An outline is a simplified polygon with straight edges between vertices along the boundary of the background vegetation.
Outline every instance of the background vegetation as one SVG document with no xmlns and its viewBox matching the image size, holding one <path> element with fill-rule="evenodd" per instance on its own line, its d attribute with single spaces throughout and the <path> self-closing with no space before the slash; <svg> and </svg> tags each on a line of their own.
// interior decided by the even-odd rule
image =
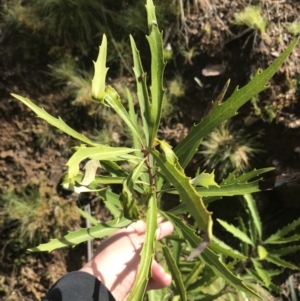
<svg viewBox="0 0 300 301">
<path fill-rule="evenodd" d="M 39 242 L 45 242 L 51 237 L 79 227 L 81 220 L 75 208 L 76 203 L 83 206 L 87 201 L 91 202 L 94 214 L 102 220 L 109 219 L 109 214 L 103 208 L 100 198 L 90 194 L 78 198 L 62 189 L 60 183 L 69 154 L 68 149 L 72 141 L 34 117 L 32 113 L 11 98 L 10 92 L 30 96 L 54 115 L 64 116 L 66 122 L 79 131 L 113 145 L 127 145 L 129 137 L 117 116 L 110 111 L 97 106 L 90 98 L 92 67 L 91 61 L 95 60 L 102 34 L 106 33 L 111 45 L 108 59 L 110 67 L 109 81 L 118 87 L 119 94 L 125 93 L 125 87 L 131 89 L 133 81 L 132 63 L 128 34 L 133 34 L 142 54 L 149 53 L 143 42 L 146 33 L 144 1 L 96 1 L 2 0 L 1 26 L 1 79 L 0 83 L 1 95 L 0 108 L 1 116 L 0 181 L 1 197 L 0 224 L 1 242 L 0 295 L 3 300 L 37 300 L 58 277 L 67 271 L 78 268 L 85 259 L 85 246 L 80 246 L 73 250 L 65 250 L 51 254 L 29 254 L 24 250 Z M 157 3 L 158 21 L 164 32 L 165 55 L 168 60 L 165 85 L 167 89 L 163 125 L 160 129 L 160 137 L 174 145 L 185 136 L 189 128 L 209 112 L 212 100 L 216 98 L 229 78 L 231 82 L 228 93 L 236 86 L 246 84 L 258 68 L 265 68 L 276 58 L 299 33 L 299 4 L 297 0 L 284 2 L 272 1 L 218 1 L 200 0 L 196 1 L 170 1 L 166 3 Z M 299 172 L 299 68 L 299 45 L 271 82 L 271 87 L 242 109 L 235 118 L 210 135 L 189 169 L 192 175 L 200 165 L 208 170 L 216 169 L 216 175 L 222 177 L 238 167 L 244 170 L 269 166 L 276 166 L 275 174 Z M 299 185 L 295 182 L 272 191 L 254 195 L 266 233 L 271 234 L 299 216 Z M 235 198 L 223 205 L 222 201 L 214 202 L 209 210 L 214 211 L 214 217 L 237 225 L 238 218 L 245 215 L 243 200 Z M 278 285 L 283 284 L 282 291 L 276 293 L 284 300 L 297 300 L 297 273 L 282 269 L 276 280 Z M 215 222 L 217 235 L 234 246 L 237 242 Z M 289 259 L 298 267 L 300 258 L 298 253 Z M 149 55 L 143 55 L 144 66 L 149 66 Z"/>
</svg>

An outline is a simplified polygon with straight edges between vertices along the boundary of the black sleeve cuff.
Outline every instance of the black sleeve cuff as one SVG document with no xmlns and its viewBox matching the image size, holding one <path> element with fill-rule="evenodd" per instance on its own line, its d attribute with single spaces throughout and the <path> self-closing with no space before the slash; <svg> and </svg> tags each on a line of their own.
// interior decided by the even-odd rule
<svg viewBox="0 0 300 301">
<path fill-rule="evenodd" d="M 76 272 L 71 272 L 64 276 L 55 283 L 42 301 L 106 301 L 116 301 L 112 295 L 104 285 L 96 278 L 88 273 L 79 271 L 74 271 Z"/>
</svg>

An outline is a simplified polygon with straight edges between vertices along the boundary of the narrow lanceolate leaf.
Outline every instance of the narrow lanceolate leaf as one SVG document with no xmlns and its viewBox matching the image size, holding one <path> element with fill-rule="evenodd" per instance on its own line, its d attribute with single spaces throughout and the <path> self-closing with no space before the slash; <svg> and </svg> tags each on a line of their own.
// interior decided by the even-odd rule
<svg viewBox="0 0 300 301">
<path fill-rule="evenodd" d="M 293 246 L 286 246 L 282 248 L 275 250 L 269 251 L 269 254 L 275 256 L 282 256 L 290 254 L 296 252 L 300 250 L 300 245 L 297 245 Z"/>
<path fill-rule="evenodd" d="M 219 187 L 213 186 L 208 187 L 210 188 L 200 187 L 195 187 L 195 189 L 200 196 L 203 197 L 217 197 L 241 195 L 248 193 L 248 194 L 261 191 L 259 187 L 259 181 L 261 180 L 257 180 L 247 183 L 238 183 L 226 185 L 220 185 Z M 174 189 L 170 189 L 165 192 L 173 194 L 178 194 L 178 192 Z"/>
<path fill-rule="evenodd" d="M 25 98 L 16 94 L 11 94 L 12 96 L 16 98 L 22 102 L 27 106 L 39 117 L 63 132 L 76 139 L 90 145 L 97 145 L 97 143 L 92 142 L 92 141 L 83 135 L 77 132 L 66 124 L 60 117 L 56 118 L 51 115 L 44 110 L 44 109 L 39 107 L 32 102 L 27 98 Z"/>
<path fill-rule="evenodd" d="M 97 225 L 93 227 L 89 228 L 83 228 L 77 231 L 70 232 L 62 238 L 56 239 L 51 239 L 49 243 L 41 244 L 34 248 L 30 248 L 29 251 L 46 251 L 50 252 L 56 249 L 68 246 L 74 246 L 80 243 L 93 239 L 98 238 L 102 238 L 108 236 L 112 234 L 119 229 L 128 225 L 132 222 L 124 218 L 120 220 L 117 219 L 112 221 Z"/>
<path fill-rule="evenodd" d="M 103 103 L 104 102 L 105 90 L 105 86 L 106 76 L 108 69 L 107 67 L 106 69 L 107 46 L 107 39 L 105 34 L 104 33 L 102 40 L 101 46 L 99 48 L 99 52 L 98 57 L 96 62 L 94 62 L 94 76 L 92 80 L 92 98 L 99 101 Z"/>
<path fill-rule="evenodd" d="M 215 179 L 214 172 L 210 173 L 207 173 L 203 172 L 194 178 L 190 180 L 191 184 L 195 186 L 202 186 L 206 188 L 209 188 L 209 186 L 215 186 L 219 187 L 219 186 L 215 181 Z"/>
<path fill-rule="evenodd" d="M 262 300 L 260 296 L 259 296 L 250 288 L 243 282 L 243 280 L 237 277 L 233 274 L 228 269 L 220 260 L 219 256 L 213 252 L 210 248 L 207 248 L 201 255 L 202 260 L 212 269 L 215 274 L 216 275 L 223 278 L 237 290 L 242 291 L 248 295 L 253 296 L 257 298 Z"/>
<path fill-rule="evenodd" d="M 150 120 L 150 107 L 148 91 L 146 80 L 147 80 L 147 74 L 144 72 L 140 57 L 139 52 L 137 49 L 135 42 L 132 36 L 130 36 L 131 47 L 133 56 L 133 60 L 134 64 L 133 70 L 135 75 L 137 88 L 137 95 L 141 112 L 141 115 L 143 124 L 143 128 L 147 143 L 148 146 L 149 144 L 149 128 L 148 123 Z"/>
<path fill-rule="evenodd" d="M 81 161 L 88 158 L 96 160 L 111 160 L 115 161 L 123 159 L 123 160 L 127 159 L 131 159 L 136 158 L 134 159 L 140 160 L 140 158 L 131 155 L 127 155 L 130 153 L 138 150 L 122 147 L 111 147 L 104 145 L 99 146 L 91 147 L 80 146 L 82 147 L 76 147 L 76 151 L 69 160 L 66 165 L 69 166 L 68 174 L 70 179 L 76 176 L 79 172 L 79 165 Z"/>
<path fill-rule="evenodd" d="M 295 228 L 300 226 L 300 218 L 298 218 L 298 219 L 294 221 L 286 226 L 279 230 L 264 241 L 265 244 L 274 243 L 278 242 L 279 243 L 281 242 L 279 241 L 284 241 L 284 236 L 285 236 L 290 233 L 290 232 L 295 230 Z"/>
<path fill-rule="evenodd" d="M 252 219 L 258 234 L 260 241 L 262 237 L 262 225 L 259 214 L 257 209 L 256 202 L 252 196 L 251 194 L 246 194 L 245 193 L 244 198 L 251 214 Z"/>
<path fill-rule="evenodd" d="M 131 131 L 132 135 L 136 136 L 136 138 L 138 138 L 140 142 L 142 142 L 142 138 L 141 137 L 138 129 L 134 121 L 132 121 L 129 114 L 125 108 L 122 103 L 119 95 L 112 86 L 107 86 L 105 92 L 105 101 L 109 106 L 115 110 L 115 111 L 119 116 L 125 123 Z"/>
<path fill-rule="evenodd" d="M 140 254 L 141 260 L 136 278 L 136 280 L 132 289 L 130 295 L 127 300 L 130 301 L 138 301 L 143 300 L 149 278 L 150 278 L 150 270 L 154 254 L 155 240 L 155 234 L 157 227 L 157 200 L 154 192 L 151 198 L 150 197 L 147 213 L 147 226 L 144 244 L 142 250 Z"/>
<path fill-rule="evenodd" d="M 282 54 L 281 56 L 276 59 L 272 65 L 262 72 L 258 71 L 247 85 L 240 89 L 236 88 L 233 94 L 224 102 L 216 106 L 210 114 L 198 124 L 193 127 L 189 133 L 179 144 L 174 151 L 179 158 L 180 163 L 184 168 L 188 164 L 196 152 L 203 138 L 213 130 L 218 125 L 224 121 L 236 115 L 238 109 L 254 96 L 267 88 L 268 82 L 286 59 L 292 51 L 300 39 L 296 39 Z"/>
<path fill-rule="evenodd" d="M 200 256 L 202 261 L 207 264 L 208 267 L 213 271 L 215 275 L 221 277 L 239 291 L 242 291 L 249 295 L 251 295 L 260 299 L 260 297 L 248 287 L 246 285 L 241 279 L 232 274 L 230 270 L 221 262 L 219 256 L 210 249 L 210 247 L 207 247 Z M 195 234 L 193 229 L 189 228 L 182 220 L 182 219 L 175 216 L 166 212 L 162 212 L 161 214 L 171 221 L 180 237 L 184 239 L 188 243 L 193 250 L 201 243 L 201 238 Z"/>
<path fill-rule="evenodd" d="M 246 233 L 243 232 L 238 228 L 226 222 L 219 219 L 216 220 L 229 232 L 234 236 L 241 240 L 241 241 L 253 246 L 254 245 L 250 238 L 248 237 Z"/>
<path fill-rule="evenodd" d="M 169 249 L 165 244 L 162 249 L 163 249 L 163 253 L 169 270 L 171 273 L 172 278 L 175 283 L 176 288 L 175 293 L 175 294 L 180 296 L 180 300 L 185 301 L 187 301 L 186 290 L 186 288 L 183 282 L 180 271 Z"/>
<path fill-rule="evenodd" d="M 278 266 L 286 268 L 298 270 L 298 267 L 291 263 L 284 260 L 277 256 L 274 256 L 269 254 L 265 259 L 267 261 L 277 265 Z"/>
<path fill-rule="evenodd" d="M 152 0 L 147 0 L 146 6 L 148 27 L 149 31 L 147 38 L 150 47 L 151 55 L 151 89 L 150 87 L 151 95 L 150 120 L 148 120 L 149 130 L 149 147 L 151 147 L 156 137 L 161 118 L 163 98 L 164 93 L 163 86 L 163 76 L 165 65 L 163 51 L 163 47 L 162 34 L 159 30 L 155 13 L 155 8 Z"/>
<path fill-rule="evenodd" d="M 263 282 L 266 287 L 270 287 L 269 286 L 271 283 L 271 278 L 267 270 L 261 265 L 260 261 L 256 260 L 252 258 L 251 260 L 256 271 L 259 276 Z"/>
<path fill-rule="evenodd" d="M 196 281 L 199 276 L 199 275 L 202 271 L 204 267 L 204 266 L 203 262 L 199 261 L 197 262 L 196 262 L 193 269 L 192 270 L 185 279 L 184 284 L 185 288 L 188 289 L 190 285 Z"/>
<path fill-rule="evenodd" d="M 212 235 L 212 222 L 211 213 L 207 211 L 200 196 L 193 187 L 190 182 L 190 178 L 185 175 L 184 172 L 180 166 L 176 157 L 170 146 L 164 142 L 159 142 L 164 152 L 164 155 L 155 150 L 149 149 L 159 167 L 161 172 L 170 184 L 174 186 L 178 192 L 181 200 L 186 204 L 188 211 L 194 218 L 200 229 L 206 232 L 210 242 Z"/>
</svg>

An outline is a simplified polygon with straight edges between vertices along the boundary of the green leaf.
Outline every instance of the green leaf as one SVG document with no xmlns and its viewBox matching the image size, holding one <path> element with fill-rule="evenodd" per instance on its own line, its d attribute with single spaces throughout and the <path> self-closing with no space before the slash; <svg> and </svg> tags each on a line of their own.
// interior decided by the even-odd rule
<svg viewBox="0 0 300 301">
<path fill-rule="evenodd" d="M 171 254 L 170 250 L 169 249 L 165 244 L 162 249 L 169 271 L 171 272 L 172 278 L 175 283 L 176 287 L 175 294 L 179 294 L 181 298 L 180 300 L 185 301 L 187 301 L 186 290 L 185 284 L 183 282 L 180 271 L 177 266 L 175 261 Z"/>
<path fill-rule="evenodd" d="M 162 34 L 158 28 L 157 21 L 155 13 L 155 7 L 152 0 L 147 0 L 146 6 L 149 34 L 147 38 L 150 47 L 151 55 L 151 89 L 150 87 L 151 95 L 150 120 L 148 120 L 149 130 L 149 147 L 152 147 L 153 142 L 156 137 L 161 118 L 163 98 L 164 94 L 163 83 L 163 79 L 164 69 L 166 64 L 164 61 L 163 47 Z"/>
<path fill-rule="evenodd" d="M 105 95 L 104 98 L 106 103 L 112 108 L 113 108 L 120 118 L 123 120 L 130 130 L 133 136 L 137 136 L 136 137 L 142 144 L 142 139 L 140 135 L 139 131 L 134 121 L 131 120 L 130 116 L 124 107 L 120 99 L 120 97 L 113 87 L 109 86 L 107 86 L 105 91 Z"/>
<path fill-rule="evenodd" d="M 252 258 L 251 260 L 256 271 L 259 276 L 263 282 L 266 287 L 270 287 L 269 286 L 271 283 L 271 279 L 269 274 L 267 270 L 263 268 L 263 267 L 259 261 Z"/>
<path fill-rule="evenodd" d="M 237 171 L 230 173 L 229 174 L 226 179 L 223 179 L 223 182 L 222 180 L 221 185 L 226 185 L 240 183 L 246 183 L 250 180 L 261 175 L 262 174 L 266 173 L 275 169 L 274 167 L 267 167 L 269 168 L 256 169 L 236 177 Z"/>
<path fill-rule="evenodd" d="M 273 256 L 282 256 L 290 254 L 296 252 L 300 250 L 300 245 L 296 245 L 294 246 L 286 246 L 282 248 L 275 250 L 273 250 L 269 251 L 269 254 Z"/>
<path fill-rule="evenodd" d="M 197 193 L 192 185 L 191 186 L 190 180 L 184 173 L 184 172 L 180 166 L 176 157 L 170 146 L 164 142 L 160 142 L 161 147 L 163 150 L 165 155 L 162 154 L 155 150 L 150 150 L 150 151 L 154 158 L 162 173 L 169 183 L 170 183 L 175 187 L 179 194 L 181 200 L 186 204 L 188 211 L 195 219 L 200 229 L 205 231 L 210 241 L 212 234 L 212 224 L 211 213 L 207 211 L 203 203 L 201 197 Z"/>
<path fill-rule="evenodd" d="M 124 218 L 120 219 L 122 220 L 117 219 L 106 223 L 102 223 L 90 228 L 82 228 L 78 231 L 70 232 L 62 238 L 56 239 L 51 239 L 49 243 L 41 244 L 36 247 L 28 249 L 30 251 L 47 251 L 51 252 L 53 250 L 64 247 L 69 246 L 74 246 L 80 243 L 93 239 L 98 238 L 102 238 L 108 236 L 112 234 L 119 229 L 128 225 L 132 222 Z"/>
<path fill-rule="evenodd" d="M 82 217 L 87 220 L 93 225 L 94 225 L 94 226 L 99 224 L 99 221 L 94 218 L 84 210 L 80 209 L 82 208 L 77 207 L 77 209 Z"/>
<path fill-rule="evenodd" d="M 218 276 L 222 278 L 229 283 L 236 289 L 258 298 L 261 299 L 259 296 L 248 287 L 245 284 L 241 279 L 232 274 L 230 270 L 221 262 L 219 256 L 212 251 L 208 246 L 200 256 L 202 260 L 206 263 L 209 268 L 212 269 L 216 276 Z M 181 219 L 169 213 L 165 212 L 160 213 L 172 222 L 176 230 L 180 237 L 181 237 L 189 244 L 191 248 L 196 248 L 201 241 L 200 237 L 199 237 L 194 233 L 193 229 L 189 228 Z"/>
<path fill-rule="evenodd" d="M 135 42 L 132 36 L 130 34 L 130 40 L 133 57 L 134 66 L 133 69 L 135 75 L 137 87 L 137 93 L 141 114 L 143 124 L 143 128 L 147 143 L 148 146 L 149 144 L 149 128 L 148 123 L 150 120 L 150 105 L 148 92 L 146 80 L 148 75 L 144 72 L 140 57 L 139 52 L 137 49 Z"/>
<path fill-rule="evenodd" d="M 257 209 L 256 202 L 251 195 L 252 194 L 246 194 L 245 193 L 244 198 L 251 214 L 252 219 L 258 234 L 260 240 L 262 237 L 262 225 L 259 214 Z"/>
<path fill-rule="evenodd" d="M 87 158 L 98 160 L 105 160 L 109 159 L 115 161 L 135 158 L 140 160 L 140 158 L 128 154 L 138 150 L 122 147 L 112 147 L 104 145 L 101 145 L 93 147 L 84 147 L 86 146 L 75 147 L 76 151 L 69 160 L 66 165 L 69 166 L 68 175 L 70 179 L 76 176 L 79 172 L 79 166 L 80 162 Z"/>
<path fill-rule="evenodd" d="M 208 247 L 205 250 L 201 255 L 201 257 L 208 266 L 213 270 L 216 275 L 223 278 L 233 286 L 236 290 L 245 292 L 248 295 L 250 295 L 258 298 L 262 300 L 252 289 L 245 285 L 245 284 L 242 279 L 239 278 L 232 274 L 222 262 L 221 262 L 219 257 Z"/>
<path fill-rule="evenodd" d="M 253 246 L 254 246 L 253 242 L 251 240 L 247 235 L 247 234 L 243 232 L 238 228 L 230 224 L 225 221 L 223 221 L 219 219 L 216 220 L 229 232 L 234 236 L 241 240 L 241 241 Z"/>
<path fill-rule="evenodd" d="M 247 256 L 246 256 L 242 254 L 238 251 L 233 249 L 222 241 L 218 239 L 214 236 L 212 241 L 209 246 L 211 250 L 218 254 L 227 255 L 225 256 L 230 256 L 231 258 L 243 260 L 247 259 Z"/>
<path fill-rule="evenodd" d="M 188 289 L 190 285 L 196 281 L 199 276 L 199 275 L 202 271 L 204 267 L 203 263 L 200 261 L 196 262 L 195 263 L 194 268 L 192 270 L 185 279 L 184 284 L 185 288 Z"/>
<path fill-rule="evenodd" d="M 300 239 L 300 234 L 296 234 L 288 237 L 278 238 L 277 240 L 265 242 L 265 244 L 283 244 L 293 242 L 298 242 Z"/>
<path fill-rule="evenodd" d="M 137 275 L 136 276 L 136 280 L 132 289 L 130 295 L 126 300 L 131 301 L 138 301 L 142 300 L 145 293 L 149 277 L 150 277 L 150 270 L 154 253 L 155 242 L 155 235 L 157 227 L 157 202 L 154 191 L 153 194 L 149 201 L 149 206 L 147 212 L 147 225 L 144 244 L 142 250 L 140 254 L 141 258 L 141 262 L 139 266 Z"/>
<path fill-rule="evenodd" d="M 44 110 L 44 109 L 39 107 L 32 102 L 27 98 L 25 98 L 16 94 L 11 94 L 12 96 L 16 98 L 22 102 L 27 106 L 39 117 L 63 132 L 74 138 L 83 142 L 87 144 L 95 146 L 99 144 L 93 142 L 83 135 L 77 132 L 66 124 L 60 117 L 56 118 L 51 115 Z"/>
<path fill-rule="evenodd" d="M 268 251 L 262 246 L 260 245 L 257 247 L 258 251 L 259 259 L 261 260 L 266 259 L 264 258 L 268 255 Z"/>
<path fill-rule="evenodd" d="M 139 164 L 135 166 L 126 179 L 124 180 L 123 185 L 122 193 L 120 195 L 120 200 L 122 204 L 123 208 L 123 213 L 125 217 L 126 218 L 134 221 L 140 219 L 140 217 L 137 202 L 135 198 L 134 185 L 137 180 L 140 176 L 142 171 L 142 169 L 144 166 L 144 161 L 142 160 Z"/>
<path fill-rule="evenodd" d="M 215 178 L 214 172 L 211 173 L 211 174 L 203 172 L 194 178 L 190 180 L 191 184 L 195 186 L 202 186 L 208 188 L 210 187 L 208 186 L 215 186 L 219 187 L 220 186 L 216 183 L 214 178 Z"/>
<path fill-rule="evenodd" d="M 238 109 L 248 101 L 262 91 L 264 91 L 267 87 L 268 82 L 276 72 L 292 51 L 300 39 L 295 39 L 287 49 L 274 61 L 272 65 L 262 72 L 258 71 L 247 85 L 240 89 L 236 88 L 232 95 L 224 102 L 217 105 L 211 113 L 199 123 L 193 127 L 189 133 L 179 144 L 176 148 L 175 152 L 179 159 L 180 164 L 185 168 L 196 152 L 203 138 L 213 130 L 218 125 L 224 121 L 236 115 Z"/>
<path fill-rule="evenodd" d="M 98 196 L 102 198 L 107 209 L 111 212 L 115 219 L 120 217 L 120 213 L 123 208 L 121 203 L 119 199 L 119 195 L 118 195 L 114 193 L 108 189 L 98 192 Z"/>
<path fill-rule="evenodd" d="M 94 76 L 92 80 L 92 98 L 101 102 L 102 103 L 104 102 L 105 90 L 106 75 L 108 70 L 108 68 L 106 68 L 107 46 L 107 39 L 105 34 L 103 34 L 102 42 L 100 47 L 99 48 L 99 52 L 98 57 L 96 62 L 94 62 L 94 70 L 95 68 Z"/>
<path fill-rule="evenodd" d="M 265 256 L 265 260 L 274 264 L 282 267 L 291 269 L 298 270 L 298 267 L 291 263 L 284 260 L 277 256 L 271 255 L 269 254 L 266 258 Z"/>
<path fill-rule="evenodd" d="M 284 241 L 283 237 L 291 232 L 295 230 L 296 227 L 300 226 L 300 218 L 298 218 L 298 219 L 294 221 L 286 226 L 279 230 L 264 241 L 265 244 L 269 244 L 279 242 L 277 243 L 281 243 L 281 241 Z"/>
</svg>

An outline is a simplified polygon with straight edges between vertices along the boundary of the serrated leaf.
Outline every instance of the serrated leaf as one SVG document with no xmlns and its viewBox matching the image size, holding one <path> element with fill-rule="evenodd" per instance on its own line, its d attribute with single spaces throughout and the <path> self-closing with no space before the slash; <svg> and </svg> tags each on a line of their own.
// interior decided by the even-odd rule
<svg viewBox="0 0 300 301">
<path fill-rule="evenodd" d="M 152 0 L 147 0 L 146 5 L 148 26 L 149 34 L 147 38 L 150 47 L 151 57 L 151 87 L 150 89 L 151 93 L 150 120 L 148 120 L 149 130 L 149 147 L 152 147 L 152 144 L 157 135 L 157 133 L 160 122 L 162 110 L 162 106 L 164 93 L 163 84 L 163 78 L 164 70 L 166 63 L 164 62 L 163 45 L 162 34 L 159 30 L 155 13 L 155 7 Z"/>
<path fill-rule="evenodd" d="M 95 226 L 99 224 L 99 221 L 94 218 L 88 213 L 84 210 L 80 209 L 82 208 L 77 207 L 77 209 L 80 214 L 84 219 L 88 220 L 91 224 Z"/>
<path fill-rule="evenodd" d="M 135 42 L 132 36 L 130 34 L 130 40 L 133 57 L 133 61 L 134 65 L 133 70 L 135 75 L 137 87 L 137 93 L 141 114 L 143 124 L 143 128 L 147 143 L 148 146 L 149 144 L 149 127 L 148 123 L 150 120 L 150 105 L 147 85 L 146 80 L 148 75 L 144 72 L 140 57 L 139 52 L 137 49 Z"/>
<path fill-rule="evenodd" d="M 296 227 L 300 226 L 300 218 L 298 218 L 298 219 L 294 221 L 286 226 L 279 230 L 264 241 L 265 244 L 269 244 L 279 242 L 277 243 L 282 243 L 279 241 L 284 241 L 284 236 L 295 230 Z"/>
<path fill-rule="evenodd" d="M 180 164 L 185 168 L 196 152 L 203 138 L 213 130 L 218 125 L 236 115 L 237 110 L 249 100 L 251 99 L 259 93 L 267 88 L 268 82 L 297 45 L 299 39 L 295 39 L 287 49 L 274 61 L 272 65 L 262 72 L 257 72 L 253 77 L 249 83 L 240 89 L 236 88 L 232 95 L 224 102 L 216 106 L 212 113 L 210 114 L 199 123 L 193 127 L 189 133 L 179 144 L 176 148 L 175 152 L 179 159 Z"/>
<path fill-rule="evenodd" d="M 213 240 L 210 244 L 210 249 L 215 252 L 215 253 L 224 255 L 229 256 L 232 258 L 237 259 L 243 260 L 247 259 L 247 256 L 244 255 L 238 251 L 233 249 L 222 241 L 218 239 L 217 239 L 214 235 Z"/>
<path fill-rule="evenodd" d="M 44 120 L 58 129 L 72 137 L 87 144 L 95 146 L 99 144 L 93 142 L 89 139 L 83 135 L 77 132 L 65 123 L 60 117 L 56 118 L 51 115 L 44 110 L 44 109 L 39 107 L 32 102 L 27 98 L 25 98 L 16 94 L 11 94 L 12 96 L 16 98 L 22 102 L 27 106 L 40 118 Z"/>
<path fill-rule="evenodd" d="M 256 248 L 258 248 L 258 253 L 260 261 L 261 260 L 265 259 L 268 254 L 268 251 L 262 246 L 260 245 Z"/>
<path fill-rule="evenodd" d="M 94 63 L 94 76 L 92 80 L 92 98 L 101 102 L 102 103 L 104 103 L 106 74 L 107 74 L 108 68 L 106 68 L 107 46 L 107 39 L 105 34 L 103 34 L 102 42 L 100 47 L 99 48 L 99 53 L 96 62 L 92 62 Z"/>
<path fill-rule="evenodd" d="M 208 188 L 210 187 L 208 186 L 215 186 L 219 187 L 219 186 L 215 181 L 215 177 L 214 172 L 210 173 L 207 173 L 203 172 L 194 178 L 190 180 L 191 184 L 195 186 L 202 186 Z"/>
<path fill-rule="evenodd" d="M 169 183 L 170 183 L 175 187 L 179 194 L 180 198 L 186 205 L 189 213 L 194 217 L 196 222 L 201 230 L 204 230 L 207 234 L 210 241 L 212 234 L 212 224 L 211 213 L 207 211 L 203 203 L 201 197 L 197 193 L 194 188 L 191 184 L 188 177 L 184 173 L 178 162 L 176 157 L 170 146 L 165 143 L 164 144 L 160 144 L 163 149 L 165 155 L 162 154 L 155 150 L 150 149 L 150 152 L 153 156 L 162 173 Z"/>
<path fill-rule="evenodd" d="M 215 274 L 217 276 L 221 277 L 229 283 L 236 289 L 258 298 L 261 299 L 257 294 L 248 287 L 245 284 L 241 279 L 232 274 L 230 270 L 221 262 L 219 257 L 208 247 L 204 251 L 200 256 L 201 258 L 207 265 Z M 181 219 L 173 215 L 166 212 L 161 212 L 162 215 L 172 222 L 176 230 L 180 237 L 181 237 L 189 244 L 191 248 L 196 248 L 201 241 L 200 237 L 196 236 L 193 230 L 186 225 Z"/>
<path fill-rule="evenodd" d="M 244 197 L 245 200 L 248 208 L 251 214 L 252 219 L 258 234 L 260 241 L 262 237 L 262 225 L 259 214 L 257 209 L 256 202 L 251 195 L 252 194 L 245 194 Z"/>
<path fill-rule="evenodd" d="M 230 224 L 225 221 L 218 219 L 216 220 L 229 232 L 234 236 L 241 240 L 241 241 L 253 246 L 254 246 L 253 242 L 251 240 L 247 235 L 247 234 L 243 232 L 238 228 Z"/>
<path fill-rule="evenodd" d="M 36 247 L 27 249 L 32 252 L 37 251 L 46 251 L 50 252 L 56 249 L 68 246 L 74 246 L 80 243 L 93 239 L 98 238 L 102 238 L 108 236 L 112 234 L 116 231 L 130 224 L 132 222 L 124 218 L 120 219 L 122 220 L 117 219 L 106 223 L 102 223 L 90 228 L 82 228 L 77 231 L 70 232 L 62 238 L 56 239 L 51 239 L 50 242 L 42 244 Z"/>
<path fill-rule="evenodd" d="M 69 160 L 66 165 L 69 166 L 68 175 L 70 179 L 76 176 L 79 172 L 79 165 L 81 161 L 88 158 L 98 160 L 105 160 L 109 159 L 114 161 L 121 160 L 130 159 L 134 158 L 140 160 L 140 158 L 133 156 L 128 154 L 138 150 L 122 147 L 112 147 L 104 145 L 93 147 L 87 147 L 83 146 L 79 147 L 76 147 L 76 151 Z"/>
<path fill-rule="evenodd" d="M 124 122 L 127 125 L 131 132 L 134 137 L 135 135 L 137 139 L 142 143 L 142 139 L 140 135 L 139 131 L 134 121 L 132 121 L 129 114 L 121 102 L 119 94 L 117 93 L 113 87 L 109 86 L 107 86 L 105 91 L 105 95 L 104 97 L 105 101 L 110 107 L 114 109 L 117 114 Z"/>
<path fill-rule="evenodd" d="M 238 183 L 246 183 L 250 180 L 263 174 L 273 170 L 276 169 L 273 167 L 267 167 L 269 168 L 255 169 L 253 170 L 244 174 L 237 176 L 237 172 L 239 172 L 236 170 L 230 173 L 229 174 L 225 180 L 224 178 L 220 185 L 226 185 Z"/>
<path fill-rule="evenodd" d="M 265 260 L 274 264 L 278 266 L 280 266 L 286 268 L 297 270 L 298 268 L 298 267 L 291 263 L 277 256 L 271 255 L 269 253 L 267 257 L 265 257 Z"/>
<path fill-rule="evenodd" d="M 180 271 L 177 266 L 175 261 L 171 254 L 170 250 L 169 249 L 165 244 L 162 249 L 167 265 L 169 272 L 170 270 L 171 275 L 176 287 L 175 294 L 179 294 L 182 301 L 187 301 L 186 291 L 186 287 L 184 283 L 183 282 Z"/>
<path fill-rule="evenodd" d="M 269 251 L 269 254 L 273 256 L 282 256 L 290 254 L 296 252 L 300 250 L 300 245 L 297 245 L 293 246 L 285 246 L 284 248 L 276 249 L 278 250 L 273 250 Z"/>
<path fill-rule="evenodd" d="M 150 272 L 154 251 L 155 244 L 154 243 L 155 239 L 155 235 L 157 227 L 157 202 L 154 191 L 153 194 L 149 201 L 149 206 L 147 212 L 147 225 L 144 243 L 141 253 L 140 252 L 141 259 L 140 263 L 136 277 L 136 280 L 132 289 L 131 288 L 130 296 L 125 300 L 132 301 L 138 301 L 142 300 L 145 293 L 148 281 L 150 276 Z"/>
<path fill-rule="evenodd" d="M 263 268 L 263 267 L 259 261 L 252 258 L 251 260 L 256 271 L 259 276 L 263 282 L 266 287 L 269 287 L 271 280 L 270 275 L 269 275 L 267 270 Z"/>
</svg>

